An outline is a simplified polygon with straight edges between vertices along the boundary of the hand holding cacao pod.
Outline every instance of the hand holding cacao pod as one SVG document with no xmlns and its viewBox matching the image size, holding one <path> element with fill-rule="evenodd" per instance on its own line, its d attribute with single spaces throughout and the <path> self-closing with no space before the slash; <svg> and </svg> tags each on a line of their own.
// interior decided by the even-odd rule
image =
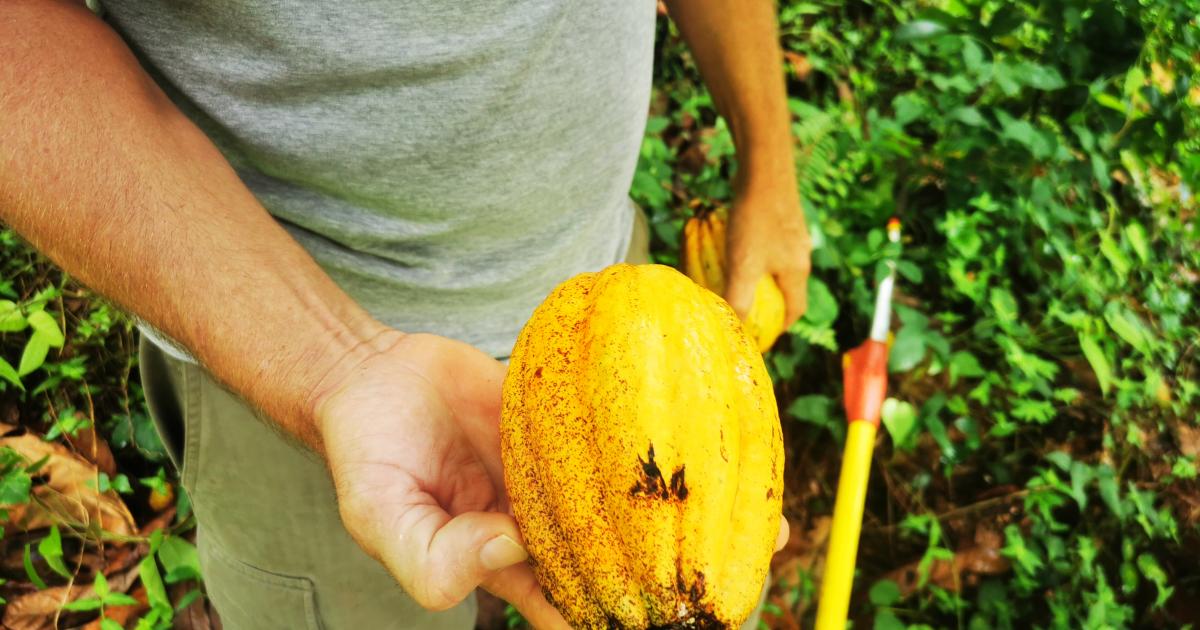
<svg viewBox="0 0 1200 630">
<path fill-rule="evenodd" d="M 715 210 L 702 213 L 689 219 L 684 225 L 683 244 L 681 254 L 683 271 L 697 283 L 719 295 L 725 295 L 727 278 L 726 241 L 726 221 L 722 211 Z M 786 306 L 782 291 L 770 275 L 762 275 L 755 287 L 753 303 L 744 321 L 747 331 L 756 342 L 759 351 L 766 353 L 785 329 Z"/>
<path fill-rule="evenodd" d="M 348 369 L 342 382 L 330 383 L 316 405 L 317 424 L 338 497 L 339 510 L 347 531 L 366 552 L 380 561 L 419 605 L 432 610 L 444 610 L 458 603 L 479 585 L 513 604 L 538 629 L 565 629 L 563 618 L 542 596 L 522 549 L 517 525 L 508 513 L 500 462 L 498 424 L 504 365 L 467 344 L 432 335 L 396 333 L 375 339 L 375 350 Z"/>
<path fill-rule="evenodd" d="M 565 281 L 540 305 L 517 339 L 503 391 L 501 449 L 507 492 L 544 594 L 576 629 L 737 628 L 757 605 L 781 526 L 783 447 L 776 400 L 760 354 L 728 303 L 667 266 L 621 264 Z"/>
</svg>

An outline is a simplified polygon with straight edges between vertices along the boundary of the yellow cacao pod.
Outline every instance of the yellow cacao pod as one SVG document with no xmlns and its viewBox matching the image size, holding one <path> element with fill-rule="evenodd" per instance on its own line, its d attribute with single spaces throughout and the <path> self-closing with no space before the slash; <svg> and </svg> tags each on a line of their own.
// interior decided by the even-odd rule
<svg viewBox="0 0 1200 630">
<path fill-rule="evenodd" d="M 726 284 L 726 254 L 725 219 L 720 211 L 712 211 L 690 219 L 685 223 L 681 256 L 683 271 L 697 283 L 719 295 L 724 295 Z M 781 290 L 771 276 L 765 275 L 757 282 L 751 308 L 744 322 L 748 332 L 755 340 L 760 353 L 769 350 L 784 330 L 786 318 L 786 304 Z"/>
<path fill-rule="evenodd" d="M 737 628 L 754 610 L 765 581 L 781 516 L 783 454 L 781 430 L 773 389 L 761 357 L 728 304 L 668 266 L 618 264 L 597 273 L 581 274 L 561 284 L 537 309 L 518 337 L 503 388 L 501 447 L 507 493 L 543 592 L 575 629 Z"/>
</svg>

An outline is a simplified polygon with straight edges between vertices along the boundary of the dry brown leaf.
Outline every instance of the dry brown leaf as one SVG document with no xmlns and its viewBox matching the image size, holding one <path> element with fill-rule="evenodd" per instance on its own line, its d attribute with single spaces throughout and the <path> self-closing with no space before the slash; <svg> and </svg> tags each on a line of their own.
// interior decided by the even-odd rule
<svg viewBox="0 0 1200 630">
<path fill-rule="evenodd" d="M 74 585 L 53 587 L 14 597 L 4 609 L 3 626 L 8 630 L 53 630 L 56 616 L 63 605 L 87 596 L 92 590 L 91 585 Z"/>
<path fill-rule="evenodd" d="M 1010 562 L 1000 554 L 1000 548 L 1003 543 L 1003 536 L 998 532 L 986 527 L 981 526 L 976 529 L 974 546 L 956 552 L 952 560 L 935 560 L 929 567 L 928 582 L 950 591 L 958 592 L 963 585 L 964 574 L 973 575 L 997 575 L 1009 572 Z M 899 587 L 903 598 L 907 597 L 917 591 L 920 578 L 919 560 L 889 572 L 883 578 L 893 580 Z"/>
<path fill-rule="evenodd" d="M 13 526 L 27 530 L 45 524 L 48 516 L 89 525 L 95 525 L 118 535 L 131 535 L 135 530 L 134 519 L 116 491 L 97 492 L 98 471 L 94 466 L 60 444 L 46 441 L 30 433 L 20 435 L 0 439 L 0 447 L 7 446 L 34 462 L 47 458 L 46 462 L 38 471 L 38 475 L 47 478 L 46 482 L 36 487 L 32 493 L 36 500 L 21 510 L 20 518 L 5 524 L 6 530 Z"/>
<path fill-rule="evenodd" d="M 1200 427 L 1192 426 L 1183 421 L 1175 420 L 1172 424 L 1172 428 L 1177 437 L 1180 447 L 1180 452 L 1184 455 L 1194 457 L 1200 456 Z"/>
<path fill-rule="evenodd" d="M 106 440 L 97 434 L 94 423 L 86 429 L 80 431 L 74 436 L 66 435 L 68 440 L 78 454 L 88 461 L 94 464 L 99 471 L 105 473 L 111 477 L 115 477 L 117 473 L 115 458 Z"/>
<path fill-rule="evenodd" d="M 55 626 L 55 622 L 63 605 L 93 595 L 92 585 L 76 583 L 39 590 L 14 597 L 5 608 L 2 623 L 5 630 L 52 630 Z M 114 592 L 127 592 L 136 581 L 137 571 L 135 567 L 114 574 L 108 577 L 109 589 Z"/>
<path fill-rule="evenodd" d="M 809 77 L 813 68 L 806 55 L 790 51 L 785 51 L 783 54 L 788 65 L 792 70 L 799 81 L 806 81 Z"/>
<path fill-rule="evenodd" d="M 205 597 L 199 597 L 182 610 L 176 613 L 173 622 L 174 630 L 223 630 L 218 614 Z M 181 583 L 172 586 L 171 600 L 177 604 L 194 587 L 190 585 Z M 498 625 L 480 627 L 504 627 L 503 616 L 498 620 Z M 485 591 L 479 591 L 482 595 Z"/>
</svg>

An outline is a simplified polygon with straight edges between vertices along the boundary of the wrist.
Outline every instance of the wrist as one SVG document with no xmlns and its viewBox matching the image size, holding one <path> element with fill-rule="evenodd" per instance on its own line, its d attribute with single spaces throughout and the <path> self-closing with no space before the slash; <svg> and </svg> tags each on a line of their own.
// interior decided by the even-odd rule
<svg viewBox="0 0 1200 630">
<path fill-rule="evenodd" d="M 789 152 L 786 156 L 767 157 L 762 155 L 756 160 L 751 160 L 744 164 L 739 164 L 733 183 L 735 200 L 744 200 L 750 197 L 773 197 L 779 199 L 793 199 L 799 203 L 799 188 L 794 165 Z"/>
<path fill-rule="evenodd" d="M 324 408 L 327 401 L 350 384 L 370 360 L 405 337 L 405 333 L 386 326 L 370 317 L 363 317 L 356 321 L 331 327 L 308 343 L 301 354 L 306 356 L 286 378 L 294 379 L 297 388 L 296 425 L 302 428 L 299 437 L 316 452 L 323 455 L 326 430 Z"/>
<path fill-rule="evenodd" d="M 782 138 L 776 138 L 756 143 L 744 142 L 738 145 L 737 154 L 738 165 L 734 180 L 735 193 L 741 194 L 757 191 L 795 190 L 797 182 L 795 171 L 795 159 L 789 135 Z"/>
</svg>

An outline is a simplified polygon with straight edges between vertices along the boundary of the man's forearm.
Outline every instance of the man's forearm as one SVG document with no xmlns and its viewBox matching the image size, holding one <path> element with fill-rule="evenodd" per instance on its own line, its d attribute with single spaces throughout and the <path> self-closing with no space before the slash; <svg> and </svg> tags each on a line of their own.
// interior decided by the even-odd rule
<svg viewBox="0 0 1200 630">
<path fill-rule="evenodd" d="M 259 204 L 209 140 L 177 110 L 147 76 L 118 36 L 79 4 L 42 0 L 3 0 L 0 11 L 0 141 L 0 218 L 72 275 L 182 343 L 219 378 L 310 446 L 321 448 L 308 408 L 325 375 L 353 364 L 353 356 L 368 350 L 385 330 L 347 297 Z"/>
<path fill-rule="evenodd" d="M 691 50 L 717 108 L 729 123 L 738 153 L 740 178 L 758 179 L 794 178 L 790 124 L 774 3 L 770 0 L 667 0 L 668 11 Z"/>
</svg>

